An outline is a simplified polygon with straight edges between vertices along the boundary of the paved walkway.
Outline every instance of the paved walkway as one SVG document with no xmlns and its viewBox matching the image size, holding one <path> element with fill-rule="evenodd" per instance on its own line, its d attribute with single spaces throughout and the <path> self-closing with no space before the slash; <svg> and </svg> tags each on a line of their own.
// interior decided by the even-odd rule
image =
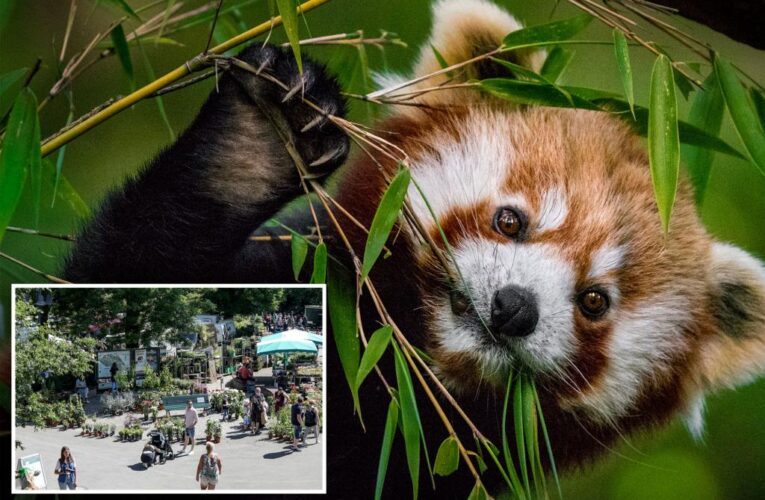
<svg viewBox="0 0 765 500">
<path fill-rule="evenodd" d="M 69 446 L 78 466 L 80 486 L 88 490 L 193 490 L 200 489 L 194 478 L 200 454 L 204 452 L 204 431 L 207 418 L 220 418 L 219 414 L 201 417 L 196 429 L 198 438 L 194 456 L 180 455 L 164 464 L 145 469 L 139 458 L 146 440 L 120 443 L 115 437 L 101 438 L 79 436 L 80 429 L 61 430 L 49 429 L 35 431 L 32 427 L 16 428 L 16 440 L 21 441 L 25 450 L 17 450 L 17 457 L 37 453 L 41 454 L 49 489 L 58 489 L 53 470 L 62 446 Z M 287 442 L 268 440 L 267 431 L 257 437 L 240 429 L 241 419 L 237 422 L 223 422 L 223 438 L 216 448 L 221 457 L 223 470 L 217 489 L 226 490 L 322 490 L 324 439 L 317 446 L 312 435 L 308 440 L 308 445 L 297 452 L 291 451 Z M 125 416 L 98 419 L 116 424 L 118 430 L 122 428 Z M 175 442 L 171 445 L 177 454 L 182 444 Z M 143 428 L 150 429 L 154 424 L 147 424 Z"/>
</svg>

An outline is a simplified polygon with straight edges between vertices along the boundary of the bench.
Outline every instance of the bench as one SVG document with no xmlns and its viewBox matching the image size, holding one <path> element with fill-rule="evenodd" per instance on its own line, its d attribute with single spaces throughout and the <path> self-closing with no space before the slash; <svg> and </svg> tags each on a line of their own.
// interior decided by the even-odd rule
<svg viewBox="0 0 765 500">
<path fill-rule="evenodd" d="M 180 410 L 185 410 L 188 400 L 192 400 L 194 409 L 200 409 L 204 412 L 210 410 L 210 402 L 208 394 L 189 394 L 191 395 L 169 396 L 162 397 L 162 402 L 167 415 L 169 416 L 171 411 Z"/>
</svg>

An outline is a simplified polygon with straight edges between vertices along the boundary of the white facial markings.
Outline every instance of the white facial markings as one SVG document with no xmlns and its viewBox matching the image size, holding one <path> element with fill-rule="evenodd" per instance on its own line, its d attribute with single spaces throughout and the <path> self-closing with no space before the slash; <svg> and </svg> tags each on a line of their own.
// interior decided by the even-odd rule
<svg viewBox="0 0 765 500">
<path fill-rule="evenodd" d="M 553 246 L 544 244 L 499 244 L 484 240 L 469 240 L 454 249 L 455 260 L 466 282 L 464 285 L 473 299 L 476 312 L 488 325 L 491 315 L 491 306 L 494 295 L 499 289 L 511 284 L 531 290 L 536 298 L 540 317 L 535 331 L 527 337 L 519 338 L 499 339 L 499 344 L 492 343 L 479 321 L 472 316 L 456 317 L 446 300 L 438 310 L 434 331 L 442 347 L 448 351 L 478 357 L 485 373 L 499 372 L 503 376 L 513 360 L 512 356 L 520 358 L 526 364 L 540 371 L 551 371 L 563 365 L 575 353 L 577 341 L 573 332 L 573 305 L 571 299 L 575 281 L 573 266 L 560 257 Z M 511 346 L 512 355 L 506 349 L 507 344 Z"/>
<path fill-rule="evenodd" d="M 683 336 L 684 325 L 690 320 L 690 305 L 685 297 L 666 293 L 649 298 L 630 311 L 623 311 L 615 323 L 607 348 L 606 357 L 608 361 L 605 371 L 596 386 L 590 388 L 570 403 L 585 410 L 593 419 L 608 422 L 626 415 L 639 396 L 642 389 L 653 380 L 667 374 L 670 369 L 669 361 L 673 354 L 681 351 L 686 342 Z"/>
<path fill-rule="evenodd" d="M 603 276 L 611 272 L 619 269 L 623 266 L 627 252 L 627 247 L 623 245 L 605 245 L 594 252 L 591 258 L 591 264 L 587 275 L 588 279 L 595 279 Z"/>
<path fill-rule="evenodd" d="M 545 191 L 539 210 L 539 220 L 536 228 L 540 231 L 554 230 L 560 228 L 568 215 L 568 204 L 567 197 L 564 190 L 556 186 Z"/>
<path fill-rule="evenodd" d="M 506 178 L 509 166 L 513 162 L 514 151 L 510 143 L 496 127 L 501 127 L 501 118 L 498 114 L 496 120 L 488 118 L 485 114 L 473 115 L 460 125 L 462 133 L 459 141 L 445 132 L 434 143 L 436 152 L 427 154 L 412 164 L 412 178 L 420 187 L 438 219 L 447 214 L 451 208 L 473 206 L 482 201 L 494 199 L 499 193 L 498 185 Z M 426 204 L 413 183 L 409 188 L 408 195 L 415 213 L 422 220 L 428 222 L 433 220 Z"/>
</svg>

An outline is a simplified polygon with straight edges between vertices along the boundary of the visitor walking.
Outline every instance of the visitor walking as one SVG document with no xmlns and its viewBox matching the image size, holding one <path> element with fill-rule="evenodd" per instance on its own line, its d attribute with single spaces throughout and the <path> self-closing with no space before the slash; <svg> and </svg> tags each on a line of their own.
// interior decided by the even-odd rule
<svg viewBox="0 0 765 500">
<path fill-rule="evenodd" d="M 55 466 L 54 473 L 58 475 L 58 482 L 60 490 L 76 490 L 78 483 L 77 478 L 76 463 L 68 447 L 64 446 L 61 450 L 60 457 L 57 461 Z"/>
<path fill-rule="evenodd" d="M 302 428 L 304 424 L 304 410 L 302 405 L 303 399 L 301 395 L 292 406 L 291 411 L 291 422 L 293 426 L 293 438 L 292 449 L 299 452 L 298 443 L 302 436 Z"/>
<path fill-rule="evenodd" d="M 274 413 L 276 414 L 286 405 L 287 399 L 287 395 L 284 390 L 280 387 L 277 392 L 274 398 Z"/>
<path fill-rule="evenodd" d="M 193 406 L 192 400 L 187 400 L 187 408 L 185 414 L 185 433 L 184 444 L 182 448 L 181 453 L 185 451 L 187 445 L 190 441 L 191 447 L 188 455 L 193 455 L 195 443 L 195 427 L 198 422 L 198 415 L 196 410 Z"/>
<path fill-rule="evenodd" d="M 319 412 L 317 407 L 312 400 L 308 400 L 306 409 L 305 410 L 305 431 L 302 438 L 304 444 L 309 431 L 312 431 L 315 437 L 315 444 L 319 444 Z"/>
<path fill-rule="evenodd" d="M 88 396 L 88 389 L 87 384 L 85 380 L 85 377 L 81 375 L 75 382 L 75 390 L 78 395 L 85 404 L 89 403 Z"/>
<path fill-rule="evenodd" d="M 217 484 L 219 476 L 222 474 L 222 463 L 220 458 L 214 451 L 214 445 L 210 442 L 206 442 L 206 453 L 200 457 L 196 473 L 196 479 L 200 484 L 201 490 L 214 490 Z"/>
<path fill-rule="evenodd" d="M 250 399 L 251 415 L 250 413 L 251 423 L 251 430 L 255 435 L 259 435 L 261 431 L 261 416 L 263 411 L 261 401 L 257 394 L 253 394 Z"/>
<path fill-rule="evenodd" d="M 116 361 L 114 361 L 110 369 L 111 379 L 111 386 L 112 384 L 111 391 L 116 393 L 117 389 L 117 385 L 116 376 L 119 371 Z"/>
<path fill-rule="evenodd" d="M 222 419 L 224 420 L 228 420 L 229 418 L 229 403 L 228 396 L 224 396 L 222 403 Z"/>
</svg>

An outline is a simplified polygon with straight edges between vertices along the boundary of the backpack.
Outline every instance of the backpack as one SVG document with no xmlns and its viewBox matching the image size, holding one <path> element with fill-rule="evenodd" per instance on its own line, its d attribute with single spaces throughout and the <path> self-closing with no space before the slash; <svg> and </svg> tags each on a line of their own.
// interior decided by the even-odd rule
<svg viewBox="0 0 765 500">
<path fill-rule="evenodd" d="M 315 410 L 314 410 L 310 408 L 306 410 L 305 415 L 305 426 L 310 427 L 315 426 L 316 424 L 316 418 L 317 416 Z"/>
<path fill-rule="evenodd" d="M 213 454 L 212 456 L 206 454 L 202 456 L 203 462 L 203 469 L 201 474 L 206 477 L 212 479 L 217 479 L 218 475 L 217 463 L 217 456 Z"/>
</svg>

